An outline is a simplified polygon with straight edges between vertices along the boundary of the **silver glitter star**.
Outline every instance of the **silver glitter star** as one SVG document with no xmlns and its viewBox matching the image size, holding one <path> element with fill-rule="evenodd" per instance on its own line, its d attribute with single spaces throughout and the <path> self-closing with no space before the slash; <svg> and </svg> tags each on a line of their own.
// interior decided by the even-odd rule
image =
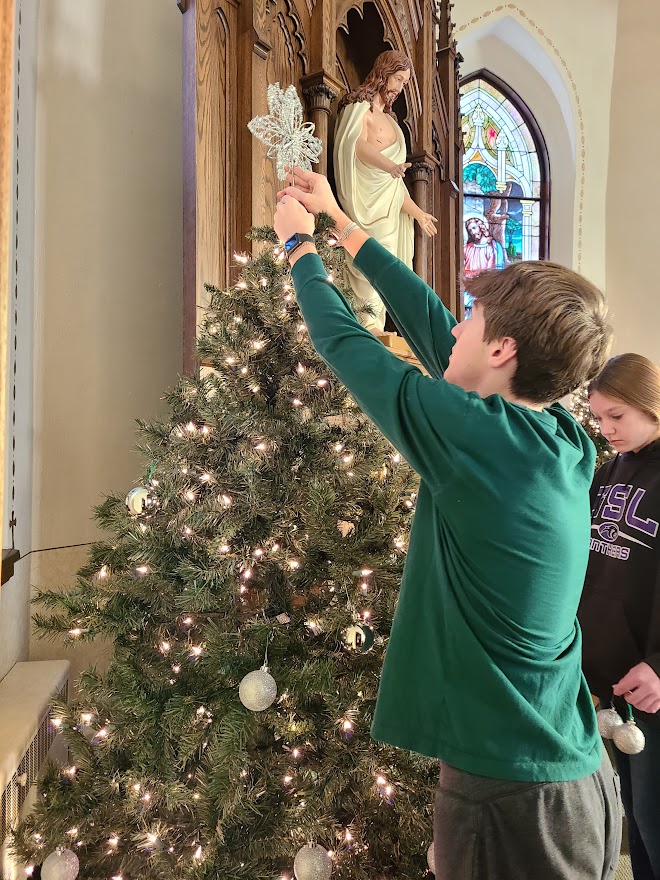
<svg viewBox="0 0 660 880">
<path fill-rule="evenodd" d="M 269 116 L 256 116 L 247 124 L 251 133 L 269 147 L 267 154 L 269 158 L 276 158 L 277 177 L 283 181 L 286 177 L 285 165 L 291 168 L 296 165 L 306 170 L 311 170 L 311 162 L 317 162 L 322 150 L 322 141 L 313 135 L 314 123 L 302 123 L 303 111 L 295 86 L 289 85 L 284 92 L 278 83 L 268 85 L 267 96 Z"/>
</svg>

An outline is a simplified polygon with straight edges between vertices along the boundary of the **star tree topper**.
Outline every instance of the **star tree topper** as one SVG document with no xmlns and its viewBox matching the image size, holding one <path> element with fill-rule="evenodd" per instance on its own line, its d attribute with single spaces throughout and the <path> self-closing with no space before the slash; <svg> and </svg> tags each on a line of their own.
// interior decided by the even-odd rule
<svg viewBox="0 0 660 880">
<path fill-rule="evenodd" d="M 283 91 L 278 83 L 268 85 L 267 96 L 269 116 L 255 116 L 247 125 L 252 134 L 268 146 L 268 157 L 276 159 L 277 176 L 281 181 L 286 178 L 285 166 L 292 168 L 297 165 L 305 170 L 311 170 L 311 164 L 318 161 L 322 148 L 322 141 L 313 135 L 314 123 L 302 123 L 303 111 L 295 86 L 290 85 Z"/>
</svg>

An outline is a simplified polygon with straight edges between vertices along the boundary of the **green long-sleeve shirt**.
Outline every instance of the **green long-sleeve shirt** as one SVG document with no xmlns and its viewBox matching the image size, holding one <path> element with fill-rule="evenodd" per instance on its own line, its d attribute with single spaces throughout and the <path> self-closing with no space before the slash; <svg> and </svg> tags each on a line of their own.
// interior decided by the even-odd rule
<svg viewBox="0 0 660 880">
<path fill-rule="evenodd" d="M 454 339 L 450 332 L 455 320 L 430 288 L 372 238 L 359 250 L 355 263 L 379 293 L 398 328 L 431 375 L 399 360 L 359 323 L 338 289 L 328 282 L 320 257 L 312 253 L 299 258 L 292 271 L 298 300 L 315 348 L 360 406 L 420 475 L 421 483 L 397 609 L 383 669 L 372 734 L 377 739 L 433 757 L 475 774 L 513 780 L 556 781 L 578 779 L 596 770 L 602 755 L 593 706 L 581 668 L 581 639 L 575 616 L 587 564 L 590 522 L 588 495 L 596 453 L 586 434 L 559 404 L 538 412 L 493 395 L 484 399 L 442 379 Z"/>
</svg>

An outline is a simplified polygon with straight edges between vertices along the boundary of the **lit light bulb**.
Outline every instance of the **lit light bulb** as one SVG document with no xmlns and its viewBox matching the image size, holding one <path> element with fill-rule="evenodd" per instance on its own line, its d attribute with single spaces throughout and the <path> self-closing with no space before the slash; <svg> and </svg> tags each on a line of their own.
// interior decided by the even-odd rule
<svg viewBox="0 0 660 880">
<path fill-rule="evenodd" d="M 190 433 L 194 433 L 196 430 L 196 425 L 192 422 L 190 422 L 186 424 L 185 429 L 187 431 Z"/>
<path fill-rule="evenodd" d="M 304 404 L 303 403 L 300 399 L 296 398 L 294 398 L 292 402 L 294 406 L 301 406 Z"/>
<path fill-rule="evenodd" d="M 232 356 L 228 356 L 225 360 L 225 364 L 232 365 L 236 363 L 236 358 Z"/>
<path fill-rule="evenodd" d="M 326 386 L 328 384 L 328 380 L 323 378 L 317 380 L 317 386 L 322 387 Z"/>
<path fill-rule="evenodd" d="M 232 500 L 230 496 L 226 494 L 220 494 L 220 499 L 222 503 L 225 507 L 227 507 L 231 506 L 232 502 Z"/>
<path fill-rule="evenodd" d="M 347 719 L 348 720 L 344 720 L 343 725 L 343 730 L 348 732 L 352 730 L 353 729 L 353 725 L 351 721 Z"/>
<path fill-rule="evenodd" d="M 230 552 L 230 547 L 228 544 L 224 544 L 219 547 L 219 552 L 225 554 L 229 552 Z"/>
<path fill-rule="evenodd" d="M 293 559 L 289 561 L 289 567 L 293 570 L 297 570 L 300 566 L 300 562 L 297 560 Z"/>
<path fill-rule="evenodd" d="M 240 281 L 236 284 L 236 288 L 240 290 L 244 290 L 247 289 L 247 283 L 244 281 Z"/>
<path fill-rule="evenodd" d="M 171 648 L 171 644 L 167 641 L 163 641 L 160 646 L 160 649 L 163 654 L 166 654 Z"/>
<path fill-rule="evenodd" d="M 108 842 L 110 846 L 114 847 L 118 846 L 119 841 L 119 837 L 114 836 L 110 838 L 109 838 Z"/>
<path fill-rule="evenodd" d="M 192 646 L 191 649 L 191 656 L 198 657 L 203 653 L 203 648 L 200 646 Z"/>
<path fill-rule="evenodd" d="M 82 629 L 77 627 L 70 630 L 69 629 L 68 635 L 74 638 L 79 637 L 82 633 Z"/>
<path fill-rule="evenodd" d="M 253 551 L 253 555 L 258 558 L 262 557 L 264 553 L 264 552 L 261 548 L 257 548 Z"/>
</svg>

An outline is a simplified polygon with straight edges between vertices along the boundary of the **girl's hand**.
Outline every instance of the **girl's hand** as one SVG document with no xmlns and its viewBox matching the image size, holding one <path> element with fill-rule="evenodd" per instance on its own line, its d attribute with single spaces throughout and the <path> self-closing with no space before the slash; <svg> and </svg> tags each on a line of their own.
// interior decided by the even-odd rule
<svg viewBox="0 0 660 880">
<path fill-rule="evenodd" d="M 660 678 L 647 663 L 642 662 L 633 667 L 629 671 L 618 683 L 613 686 L 613 693 L 618 696 L 623 696 L 625 700 L 639 710 L 644 712 L 653 714 L 660 710 Z"/>
</svg>

